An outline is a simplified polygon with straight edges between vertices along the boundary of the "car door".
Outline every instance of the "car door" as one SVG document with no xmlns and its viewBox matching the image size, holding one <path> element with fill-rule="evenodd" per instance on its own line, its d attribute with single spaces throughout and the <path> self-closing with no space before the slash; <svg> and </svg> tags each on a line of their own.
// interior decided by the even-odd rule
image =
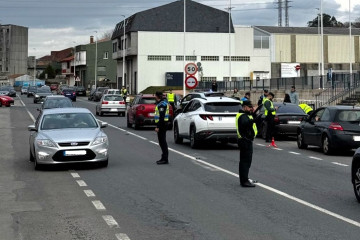
<svg viewBox="0 0 360 240">
<path fill-rule="evenodd" d="M 193 103 L 191 100 L 185 107 L 182 113 L 179 115 L 178 120 L 179 134 L 182 135 L 188 136 L 189 134 L 189 127 L 190 125 L 188 117 L 191 112 L 191 107 Z"/>
<path fill-rule="evenodd" d="M 136 111 L 136 107 L 139 101 L 140 97 L 138 95 L 137 98 L 136 96 L 130 105 L 128 109 L 128 112 L 129 122 L 132 123 L 134 122 L 134 116 Z"/>
<path fill-rule="evenodd" d="M 38 131 L 31 131 L 30 134 L 29 140 L 30 150 L 33 156 L 35 157 L 35 153 L 34 144 L 36 138 L 38 134 L 38 132 L 40 128 L 40 121 L 43 114 L 42 115 L 42 111 L 38 116 L 35 122 L 35 126 L 37 130 Z"/>
<path fill-rule="evenodd" d="M 321 128 L 318 126 L 321 126 L 320 121 L 321 123 L 321 117 L 325 110 L 325 108 L 320 108 L 314 112 L 306 122 L 304 125 L 303 132 L 304 141 L 306 144 L 320 146 L 317 140 L 317 139 L 320 133 L 321 136 Z"/>
</svg>

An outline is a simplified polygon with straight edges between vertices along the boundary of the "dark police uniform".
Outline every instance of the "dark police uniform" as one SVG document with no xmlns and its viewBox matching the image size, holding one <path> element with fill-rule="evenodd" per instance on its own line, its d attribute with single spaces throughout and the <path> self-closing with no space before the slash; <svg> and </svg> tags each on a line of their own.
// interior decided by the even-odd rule
<svg viewBox="0 0 360 240">
<path fill-rule="evenodd" d="M 275 109 L 272 101 L 267 98 L 264 100 L 265 118 L 266 123 L 267 121 L 266 142 L 270 142 L 272 140 L 274 128 L 274 119 L 276 114 L 276 110 Z"/>
<path fill-rule="evenodd" d="M 155 109 L 155 117 L 154 117 L 156 125 L 159 130 L 157 133 L 158 137 L 158 141 L 161 149 L 162 151 L 162 155 L 161 159 L 156 163 L 159 164 L 167 164 L 168 162 L 168 146 L 166 140 L 166 133 L 168 125 L 169 117 L 169 105 L 166 99 L 162 99 L 157 105 Z"/>
<path fill-rule="evenodd" d="M 246 113 L 241 110 L 236 116 L 236 126 L 237 130 L 238 140 L 240 151 L 239 174 L 240 182 L 241 186 L 246 187 L 254 187 L 255 185 L 250 181 L 248 176 L 252 161 L 253 147 L 253 140 L 257 134 L 257 130 L 256 125 L 252 116 L 250 113 Z"/>
</svg>

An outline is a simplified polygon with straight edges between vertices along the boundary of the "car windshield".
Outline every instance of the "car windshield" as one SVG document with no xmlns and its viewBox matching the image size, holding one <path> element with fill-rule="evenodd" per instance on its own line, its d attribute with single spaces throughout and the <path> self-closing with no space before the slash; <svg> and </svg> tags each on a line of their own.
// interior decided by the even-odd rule
<svg viewBox="0 0 360 240">
<path fill-rule="evenodd" d="M 98 90 L 96 91 L 103 92 L 107 89 L 109 88 L 98 88 Z"/>
<path fill-rule="evenodd" d="M 51 91 L 47 88 L 41 88 L 37 90 L 37 93 L 51 93 Z"/>
<path fill-rule="evenodd" d="M 64 89 L 63 88 L 63 92 L 73 92 L 75 90 L 68 88 Z"/>
<path fill-rule="evenodd" d="M 120 94 L 120 91 L 118 90 L 109 90 L 107 94 Z"/>
<path fill-rule="evenodd" d="M 210 112 L 229 113 L 229 112 L 234 113 L 234 112 L 238 113 L 241 108 L 241 106 L 239 102 L 212 102 L 210 103 L 206 103 L 205 106 L 205 111 Z"/>
<path fill-rule="evenodd" d="M 283 113 L 300 114 L 304 114 L 304 112 L 299 106 L 295 105 L 291 105 L 281 104 L 283 105 L 278 105 L 278 108 L 276 112 L 279 113 Z"/>
<path fill-rule="evenodd" d="M 47 114 L 43 116 L 41 127 L 42 130 L 62 129 L 75 128 L 97 128 L 98 126 L 97 122 L 96 121 L 93 116 L 89 113 L 58 113 L 56 114 Z"/>
<path fill-rule="evenodd" d="M 334 121 L 337 122 L 344 122 L 355 123 L 359 123 L 360 119 L 360 110 L 341 110 L 337 112 Z"/>
<path fill-rule="evenodd" d="M 107 101 L 123 101 L 123 97 L 119 95 L 106 95 L 105 97 L 104 95 L 104 100 Z"/>
<path fill-rule="evenodd" d="M 142 98 L 139 100 L 139 104 L 156 104 L 156 99 L 154 98 Z"/>
<path fill-rule="evenodd" d="M 84 90 L 85 88 L 81 86 L 79 86 L 75 89 L 80 90 Z"/>
<path fill-rule="evenodd" d="M 62 99 L 48 99 L 44 102 L 43 107 L 43 108 L 47 109 L 54 108 L 62 108 L 73 107 L 72 103 L 68 98 L 64 98 Z"/>
</svg>

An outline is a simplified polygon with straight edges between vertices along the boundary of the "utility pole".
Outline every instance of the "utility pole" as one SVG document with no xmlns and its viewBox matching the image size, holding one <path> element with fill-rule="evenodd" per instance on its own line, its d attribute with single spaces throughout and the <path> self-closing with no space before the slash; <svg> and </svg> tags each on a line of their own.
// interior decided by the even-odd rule
<svg viewBox="0 0 360 240">
<path fill-rule="evenodd" d="M 278 6 L 278 26 L 281 27 L 282 27 L 282 0 L 278 0 L 278 4 L 277 2 Z"/>
<path fill-rule="evenodd" d="M 288 27 L 289 27 L 289 4 L 288 6 L 289 0 L 285 0 L 285 26 Z"/>
<path fill-rule="evenodd" d="M 95 84 L 95 90 L 97 86 L 97 40 L 98 42 L 97 35 L 97 31 L 93 31 L 95 32 L 95 39 L 96 37 L 95 41 L 96 39 L 95 44 L 95 62 L 94 77 L 95 82 L 94 86 Z"/>
<path fill-rule="evenodd" d="M 183 41 L 184 41 L 183 48 L 183 70 L 182 68 L 183 76 L 183 95 L 185 98 L 186 92 L 185 80 L 186 78 L 185 68 L 186 54 L 186 0 L 184 0 L 184 14 L 183 18 L 184 22 Z"/>
<path fill-rule="evenodd" d="M 125 36 L 126 18 L 126 16 L 124 15 L 122 15 L 124 19 L 123 22 L 123 38 L 122 51 L 123 63 L 122 67 L 123 65 L 122 78 L 122 86 L 126 88 L 125 85 L 125 47 L 126 43 Z M 118 89 L 118 86 L 117 87 Z"/>
</svg>

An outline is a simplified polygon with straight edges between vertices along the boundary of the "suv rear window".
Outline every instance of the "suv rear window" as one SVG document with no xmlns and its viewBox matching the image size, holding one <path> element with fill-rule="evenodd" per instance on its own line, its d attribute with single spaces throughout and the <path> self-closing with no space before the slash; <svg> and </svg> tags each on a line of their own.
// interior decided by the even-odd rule
<svg viewBox="0 0 360 240">
<path fill-rule="evenodd" d="M 336 113 L 335 120 L 333 121 L 338 122 L 352 122 L 356 123 L 359 122 L 360 118 L 360 110 L 341 110 Z"/>
<path fill-rule="evenodd" d="M 301 114 L 305 114 L 304 112 L 299 106 L 295 105 L 288 105 L 282 104 L 284 105 L 279 105 L 277 110 L 275 111 L 278 113 L 288 113 Z"/>
<path fill-rule="evenodd" d="M 139 104 L 156 104 L 156 99 L 154 98 L 142 98 L 139 100 Z"/>
<path fill-rule="evenodd" d="M 228 113 L 229 112 L 234 113 L 234 112 L 238 113 L 241 108 L 241 107 L 240 103 L 234 102 L 214 102 L 210 103 L 206 103 L 205 106 L 205 111 L 210 112 Z"/>
<path fill-rule="evenodd" d="M 216 92 L 212 92 L 214 93 L 205 93 L 204 95 L 207 97 L 211 97 L 224 96 L 224 93 Z"/>
</svg>

